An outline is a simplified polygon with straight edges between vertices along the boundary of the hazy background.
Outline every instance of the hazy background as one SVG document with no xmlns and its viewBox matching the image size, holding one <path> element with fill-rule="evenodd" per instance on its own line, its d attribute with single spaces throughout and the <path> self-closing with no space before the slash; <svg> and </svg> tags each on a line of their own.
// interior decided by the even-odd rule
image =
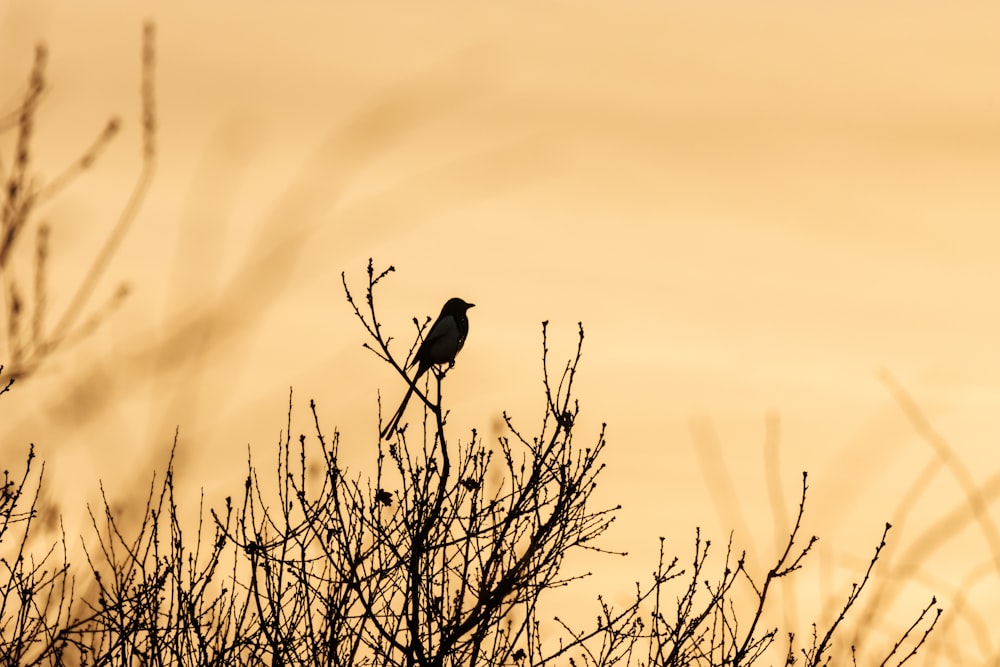
<svg viewBox="0 0 1000 667">
<path fill-rule="evenodd" d="M 433 315 L 450 295 L 474 301 L 469 342 L 447 384 L 452 428 L 495 436 L 502 409 L 530 432 L 541 413 L 540 320 L 547 319 L 557 369 L 575 346 L 576 321 L 587 333 L 578 388 L 583 411 L 578 438 L 586 438 L 607 421 L 610 443 L 601 500 L 625 506 L 608 540 L 634 554 L 620 566 L 622 587 L 652 568 L 658 534 L 685 554 L 695 526 L 751 550 L 763 568 L 775 542 L 773 502 L 780 491 L 793 509 L 803 469 L 812 475 L 807 532 L 822 536 L 820 586 L 843 586 L 866 563 L 887 519 L 895 522 L 892 566 L 919 605 L 935 594 L 952 613 L 944 634 L 970 665 L 996 658 L 1000 607 L 1000 538 L 994 526 L 1000 396 L 998 279 L 1000 143 L 1000 6 L 982 2 L 420 2 L 49 2 L 6 0 L 0 5 L 0 112 L 17 106 L 36 42 L 49 44 L 49 91 L 36 128 L 35 167 L 50 179 L 83 150 L 113 113 L 123 116 L 125 130 L 97 165 L 42 211 L 53 226 L 51 308 L 58 313 L 119 212 L 139 169 L 139 55 L 142 20 L 156 22 L 158 149 L 154 187 L 94 298 L 94 307 L 124 281 L 133 291 L 125 305 L 86 341 L 51 358 L 39 373 L 2 398 L 4 467 L 16 467 L 30 441 L 46 461 L 52 500 L 70 517 L 95 496 L 97 477 L 122 498 L 147 483 L 179 426 L 182 482 L 213 503 L 240 488 L 248 449 L 267 457 L 284 426 L 290 385 L 303 409 L 315 397 L 328 430 L 338 427 L 358 467 L 372 463 L 379 390 L 390 413 L 404 388 L 362 345 L 364 335 L 344 301 L 340 271 L 362 292 L 367 258 L 398 269 L 379 294 L 383 323 L 408 341 L 411 317 Z M 950 448 L 937 449 L 919 436 L 879 375 L 883 370 L 906 389 Z M 969 490 L 984 484 L 978 519 L 969 509 Z M 9 161 L 10 132 L 0 138 Z M 889 623 L 908 625 L 909 611 Z"/>
</svg>

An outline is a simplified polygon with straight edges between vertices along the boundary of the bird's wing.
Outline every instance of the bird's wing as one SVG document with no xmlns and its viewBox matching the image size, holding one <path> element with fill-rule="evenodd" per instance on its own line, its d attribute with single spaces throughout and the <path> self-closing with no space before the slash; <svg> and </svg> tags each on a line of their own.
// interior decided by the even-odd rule
<svg viewBox="0 0 1000 667">
<path fill-rule="evenodd" d="M 463 342 L 455 317 L 448 315 L 439 318 L 434 324 L 421 345 L 410 366 L 419 363 L 427 365 L 439 364 L 453 361 Z"/>
</svg>

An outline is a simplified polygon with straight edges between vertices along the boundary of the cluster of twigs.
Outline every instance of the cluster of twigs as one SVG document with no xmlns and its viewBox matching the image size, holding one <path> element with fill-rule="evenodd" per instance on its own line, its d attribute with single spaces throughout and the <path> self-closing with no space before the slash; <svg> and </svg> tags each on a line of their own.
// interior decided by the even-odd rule
<svg viewBox="0 0 1000 667">
<path fill-rule="evenodd" d="M 210 540 L 200 523 L 191 540 L 179 524 L 173 477 L 173 450 L 163 481 L 151 483 L 136 536 L 127 535 L 105 496 L 99 511 L 91 511 L 93 534 L 83 543 L 84 563 L 71 564 L 66 536 L 38 552 L 35 522 L 43 475 L 33 476 L 34 449 L 29 452 L 23 476 L 15 482 L 5 473 L 0 520 L 0 665 L 118 664 L 232 664 L 236 650 L 231 643 L 246 638 L 250 615 L 244 605 L 241 609 L 232 588 L 233 569 L 220 576 L 224 555 L 235 569 L 236 557 L 218 531 Z"/>
</svg>

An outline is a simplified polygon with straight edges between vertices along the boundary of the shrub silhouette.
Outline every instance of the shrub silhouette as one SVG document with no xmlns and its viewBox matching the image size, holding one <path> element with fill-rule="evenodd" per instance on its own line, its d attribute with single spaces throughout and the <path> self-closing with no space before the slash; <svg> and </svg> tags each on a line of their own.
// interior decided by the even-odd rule
<svg viewBox="0 0 1000 667">
<path fill-rule="evenodd" d="M 599 596 L 597 622 L 582 628 L 546 610 L 546 592 L 579 583 L 582 577 L 562 572 L 566 557 L 581 549 L 609 552 L 599 540 L 620 508 L 593 507 L 592 492 L 603 468 L 604 430 L 583 446 L 576 444 L 575 423 L 579 408 L 572 393 L 584 337 L 580 327 L 577 351 L 554 382 L 549 370 L 546 323 L 542 328 L 545 417 L 530 437 L 505 416 L 508 434 L 490 448 L 474 431 L 464 444 L 449 431 L 442 394 L 444 370 L 416 392 L 431 418 L 412 440 L 407 429 L 379 447 L 373 476 L 351 473 L 339 463 L 340 436 L 326 435 L 311 401 L 312 436 L 291 437 L 293 403 L 290 396 L 287 428 L 277 450 L 277 465 L 260 468 L 251 454 L 241 499 L 227 502 L 191 532 L 179 524 L 172 454 L 162 479 L 151 484 L 137 535 L 124 534 L 107 499 L 91 516 L 93 532 L 85 573 L 66 562 L 65 537 L 35 557 L 29 548 L 41 474 L 34 476 L 32 450 L 21 479 L 6 478 L 0 513 L 4 571 L 0 576 L 0 658 L 5 664 L 538 665 L 569 662 L 586 665 L 753 665 L 780 653 L 785 664 L 829 665 L 842 622 L 866 587 L 886 540 L 883 536 L 862 579 L 855 584 L 831 623 L 812 627 L 811 640 L 800 647 L 794 632 L 764 625 L 763 618 L 776 582 L 801 569 L 816 538 L 800 538 L 808 486 L 805 473 L 797 518 L 782 552 L 762 577 L 750 572 L 730 542 L 718 572 L 708 565 L 712 544 L 697 533 L 689 565 L 667 556 L 661 538 L 660 559 L 650 580 L 637 585 L 631 602 L 618 609 Z M 405 360 L 394 357 L 376 315 L 375 287 L 391 270 L 376 275 L 371 262 L 363 312 L 347 290 L 348 300 L 371 339 L 367 346 L 402 373 Z M 902 665 L 914 656 L 938 620 L 931 601 L 878 664 Z M 753 592 L 750 605 L 737 589 L 748 582 Z M 776 646 L 787 635 L 787 648 Z"/>
</svg>

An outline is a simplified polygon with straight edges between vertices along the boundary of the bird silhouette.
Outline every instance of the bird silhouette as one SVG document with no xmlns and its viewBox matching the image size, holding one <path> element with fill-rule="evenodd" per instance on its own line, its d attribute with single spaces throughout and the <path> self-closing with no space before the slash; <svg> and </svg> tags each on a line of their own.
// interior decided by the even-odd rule
<svg viewBox="0 0 1000 667">
<path fill-rule="evenodd" d="M 416 375 L 409 382 L 409 387 L 399 407 L 382 431 L 380 437 L 384 439 L 395 431 L 419 379 L 429 369 L 433 366 L 445 363 L 451 364 L 464 345 L 469 329 L 467 310 L 475 305 L 458 298 L 451 298 L 444 305 L 438 317 L 431 327 L 426 338 L 422 342 L 408 368 L 417 367 Z"/>
</svg>

